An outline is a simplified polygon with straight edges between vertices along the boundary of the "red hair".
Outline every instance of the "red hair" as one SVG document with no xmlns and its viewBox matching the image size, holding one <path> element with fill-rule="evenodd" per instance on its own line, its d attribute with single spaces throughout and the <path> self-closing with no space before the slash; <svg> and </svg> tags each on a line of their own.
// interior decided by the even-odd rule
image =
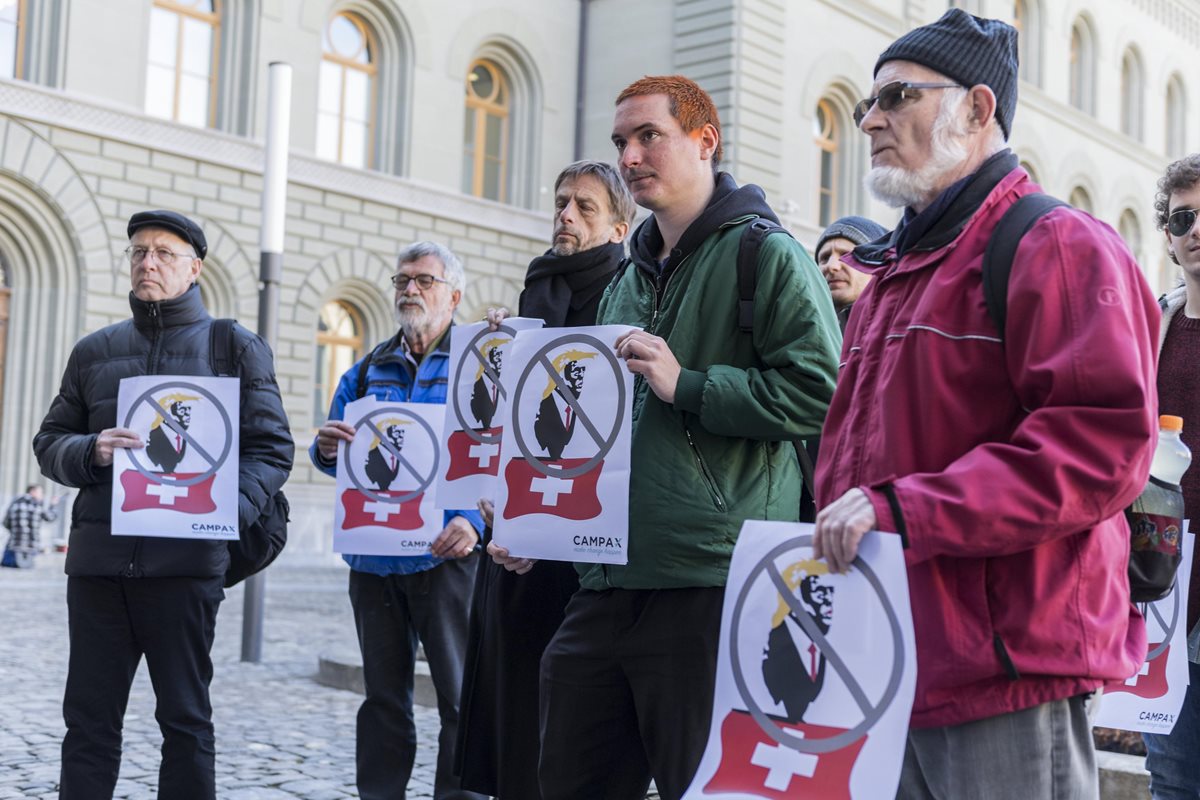
<svg viewBox="0 0 1200 800">
<path fill-rule="evenodd" d="M 661 94 L 668 97 L 671 116 L 678 121 L 685 132 L 690 133 L 710 123 L 717 132 L 717 147 L 712 156 L 714 170 L 723 156 L 723 147 L 720 123 L 716 107 L 711 98 L 697 83 L 682 75 L 665 76 L 646 76 L 632 83 L 621 92 L 616 101 L 617 105 L 631 97 Z"/>
</svg>

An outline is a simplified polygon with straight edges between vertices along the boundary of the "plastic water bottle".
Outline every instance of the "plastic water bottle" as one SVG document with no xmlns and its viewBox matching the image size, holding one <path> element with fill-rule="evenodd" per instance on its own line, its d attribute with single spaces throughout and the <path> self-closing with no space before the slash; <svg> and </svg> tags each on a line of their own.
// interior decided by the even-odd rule
<svg viewBox="0 0 1200 800">
<path fill-rule="evenodd" d="M 1174 585 L 1175 574 L 1181 559 L 1182 523 L 1185 513 L 1182 491 L 1179 484 L 1191 461 L 1191 452 L 1181 440 L 1183 418 L 1164 414 L 1160 419 L 1160 429 L 1147 486 L 1126 512 L 1131 531 L 1131 546 L 1129 568 L 1131 599 L 1136 603 L 1152 602 L 1167 596 Z"/>
<path fill-rule="evenodd" d="M 1191 462 L 1192 454 L 1188 447 L 1182 442 L 1181 435 L 1183 427 L 1183 419 L 1177 416 L 1164 415 L 1160 417 L 1160 431 L 1150 471 L 1152 476 L 1165 483 L 1179 485 Z"/>
</svg>

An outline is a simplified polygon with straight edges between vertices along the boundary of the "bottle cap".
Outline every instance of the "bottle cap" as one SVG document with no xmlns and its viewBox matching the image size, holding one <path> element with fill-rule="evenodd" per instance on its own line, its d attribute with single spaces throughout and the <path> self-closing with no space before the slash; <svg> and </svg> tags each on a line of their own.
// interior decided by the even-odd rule
<svg viewBox="0 0 1200 800">
<path fill-rule="evenodd" d="M 1174 431 L 1183 431 L 1183 418 L 1178 416 L 1170 415 L 1161 415 L 1159 418 L 1160 429 Z"/>
</svg>

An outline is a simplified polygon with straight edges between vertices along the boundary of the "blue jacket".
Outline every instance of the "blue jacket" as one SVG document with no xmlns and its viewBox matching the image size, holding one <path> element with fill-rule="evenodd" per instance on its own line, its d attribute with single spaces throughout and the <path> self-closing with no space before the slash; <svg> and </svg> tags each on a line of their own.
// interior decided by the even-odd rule
<svg viewBox="0 0 1200 800">
<path fill-rule="evenodd" d="M 412 363 L 405 357 L 401 332 L 377 346 L 369 356 L 371 360 L 366 376 L 366 393 L 385 401 L 395 401 L 444 404 L 446 400 L 449 359 L 449 337 L 447 329 L 432 351 L 428 352 L 414 371 Z M 431 569 L 444 560 L 431 555 L 417 556 L 347 555 L 342 556 L 353 570 L 379 575 L 410 574 Z M 343 375 L 333 396 L 327 419 L 343 420 L 345 406 L 359 398 L 358 377 L 361 359 Z M 481 515 L 473 510 L 445 510 L 444 525 L 455 516 L 461 516 L 468 520 L 478 532 L 484 527 Z M 315 437 L 310 449 L 310 458 L 317 468 L 332 476 L 336 474 L 336 464 L 326 462 L 319 456 Z"/>
</svg>

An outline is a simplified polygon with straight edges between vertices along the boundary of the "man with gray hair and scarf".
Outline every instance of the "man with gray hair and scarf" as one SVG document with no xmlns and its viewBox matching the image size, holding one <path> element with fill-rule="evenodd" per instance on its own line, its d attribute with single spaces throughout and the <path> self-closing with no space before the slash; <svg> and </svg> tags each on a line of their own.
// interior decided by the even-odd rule
<svg viewBox="0 0 1200 800">
<path fill-rule="evenodd" d="M 1111 228 L 1068 206 L 1041 215 L 1018 241 L 1005 300 L 1006 323 L 988 313 L 980 264 L 1001 218 L 1021 197 L 1039 192 L 1006 145 L 1017 104 L 1017 33 L 1010 25 L 952 9 L 936 22 L 902 35 L 877 60 L 872 96 L 856 107 L 855 120 L 871 141 L 870 191 L 905 213 L 892 237 L 856 247 L 848 262 L 872 275 L 846 328 L 842 368 L 824 429 L 816 475 L 819 505 L 813 552 L 839 574 L 850 568 L 862 536 L 869 530 L 896 532 L 903 540 L 916 639 L 917 684 L 898 797 L 905 798 L 1095 798 L 1099 787 L 1089 719 L 1101 686 L 1134 674 L 1146 653 L 1146 629 L 1128 593 L 1129 530 L 1122 511 L 1145 486 L 1156 428 L 1155 345 L 1159 309 L 1127 247 Z"/>
<path fill-rule="evenodd" d="M 431 554 L 408 556 L 345 555 L 350 568 L 349 589 L 363 661 L 365 698 L 358 712 L 356 738 L 356 783 L 362 800 L 391 800 L 404 797 L 417 752 L 412 690 L 417 641 L 423 646 L 437 696 L 441 723 L 434 791 L 436 800 L 483 800 L 481 795 L 462 791 L 453 773 L 453 751 L 457 733 L 459 700 L 467 636 L 468 613 L 478 560 L 477 547 L 483 522 L 477 510 L 445 510 L 443 532 L 433 541 Z M 400 330 L 349 369 L 342 377 L 333 397 L 327 420 L 319 429 L 309 452 L 315 466 L 334 476 L 340 445 L 354 439 L 354 427 L 343 419 L 346 404 L 369 394 L 383 401 L 445 403 L 449 360 L 449 330 L 465 284 L 463 265 L 451 251 L 436 242 L 416 242 L 401 251 L 394 277 L 394 314 Z"/>
</svg>

